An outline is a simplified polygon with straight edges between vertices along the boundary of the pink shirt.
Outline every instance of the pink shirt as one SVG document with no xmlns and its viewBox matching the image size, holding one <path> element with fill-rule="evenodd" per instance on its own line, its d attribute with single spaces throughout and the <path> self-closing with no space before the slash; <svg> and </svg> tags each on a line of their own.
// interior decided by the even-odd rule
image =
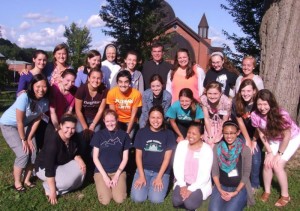
<svg viewBox="0 0 300 211">
<path fill-rule="evenodd" d="M 51 108 L 55 108 L 56 114 L 59 121 L 60 121 L 61 116 L 66 112 L 67 112 L 70 107 L 74 108 L 75 101 L 75 97 L 74 94 L 70 93 L 63 95 L 56 84 L 53 84 L 51 87 L 51 91 L 50 106 Z"/>
<path fill-rule="evenodd" d="M 263 116 L 259 113 L 255 111 L 251 113 L 251 117 L 252 125 L 253 127 L 258 128 L 265 134 L 266 130 L 267 121 L 267 117 L 265 116 Z M 291 139 L 292 139 L 300 133 L 300 129 L 299 128 L 291 118 L 288 112 L 282 109 L 280 109 L 280 112 L 283 117 L 286 121 L 287 123 L 285 126 L 285 128 L 291 128 Z M 272 140 L 281 141 L 282 141 L 283 137 L 282 135 L 277 137 L 272 138 Z"/>
<path fill-rule="evenodd" d="M 185 160 L 184 171 L 184 179 L 187 184 L 192 184 L 196 181 L 198 173 L 198 171 L 199 163 L 198 165 L 199 159 L 200 149 L 195 151 L 188 149 L 187 152 Z"/>
</svg>

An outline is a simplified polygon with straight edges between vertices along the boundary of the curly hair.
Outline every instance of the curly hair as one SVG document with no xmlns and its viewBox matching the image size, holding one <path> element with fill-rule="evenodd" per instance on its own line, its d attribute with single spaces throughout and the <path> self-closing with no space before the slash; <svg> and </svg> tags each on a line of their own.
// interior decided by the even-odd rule
<svg viewBox="0 0 300 211">
<path fill-rule="evenodd" d="M 244 100 L 241 94 L 241 90 L 247 86 L 250 85 L 253 89 L 255 92 L 253 98 L 252 96 L 252 100 L 254 100 L 258 91 L 258 90 L 253 80 L 251 79 L 245 79 L 241 84 L 239 88 L 238 92 L 236 96 L 235 103 L 236 101 L 236 110 L 237 116 L 242 116 L 245 112 L 245 107 L 246 107 L 248 103 L 244 101 Z"/>
<path fill-rule="evenodd" d="M 261 89 L 257 94 L 256 98 L 254 102 L 254 110 L 260 113 L 257 107 L 257 100 L 260 99 L 263 101 L 267 101 L 269 105 L 270 109 L 268 113 L 267 114 L 267 122 L 265 136 L 268 138 L 272 138 L 280 136 L 282 134 L 283 130 L 289 129 L 291 126 L 283 117 L 281 113 L 280 114 L 280 109 L 275 97 L 272 93 L 272 92 L 267 89 Z"/>
<path fill-rule="evenodd" d="M 190 55 L 188 50 L 184 48 L 179 48 L 181 49 L 178 49 L 175 56 L 173 68 L 171 70 L 171 78 L 170 78 L 172 82 L 175 73 L 180 66 L 178 62 L 178 53 L 183 52 L 187 54 L 189 60 L 188 63 L 186 70 L 186 79 L 188 79 L 194 75 L 195 73 L 193 69 L 193 64 L 194 66 L 195 62 L 192 62 L 191 59 Z"/>
</svg>

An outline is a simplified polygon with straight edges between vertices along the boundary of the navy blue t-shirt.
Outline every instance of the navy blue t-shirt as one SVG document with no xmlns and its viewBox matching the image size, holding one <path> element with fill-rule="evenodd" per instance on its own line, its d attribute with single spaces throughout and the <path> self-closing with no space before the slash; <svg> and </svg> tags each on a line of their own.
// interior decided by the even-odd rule
<svg viewBox="0 0 300 211">
<path fill-rule="evenodd" d="M 129 136 L 125 131 L 121 130 L 113 131 L 108 131 L 105 127 L 105 129 L 99 131 L 94 134 L 91 141 L 90 145 L 93 147 L 99 148 L 99 154 L 98 158 L 104 170 L 108 173 L 113 173 L 117 171 L 121 162 L 122 162 L 123 156 L 123 151 L 127 150 L 131 147 L 130 146 L 131 141 Z M 94 172 L 98 173 L 99 171 L 96 167 Z"/>
<path fill-rule="evenodd" d="M 151 170 L 157 172 L 159 172 L 164 159 L 165 152 L 168 150 L 175 150 L 176 144 L 176 139 L 174 133 L 170 130 L 167 129 L 158 131 L 159 132 L 153 132 L 148 126 L 141 129 L 137 132 L 134 143 L 134 147 L 137 149 L 142 150 L 142 158 L 143 168 L 147 170 Z M 169 174 L 170 170 L 170 164 L 165 173 Z"/>
</svg>

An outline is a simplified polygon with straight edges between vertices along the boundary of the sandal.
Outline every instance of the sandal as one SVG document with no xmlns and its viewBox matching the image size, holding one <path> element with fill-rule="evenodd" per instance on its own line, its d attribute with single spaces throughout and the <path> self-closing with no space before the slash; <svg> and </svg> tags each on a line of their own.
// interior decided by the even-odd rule
<svg viewBox="0 0 300 211">
<path fill-rule="evenodd" d="M 17 189 L 14 185 L 13 188 L 13 189 L 18 192 L 21 193 L 26 191 L 26 190 L 23 186 L 19 186 Z"/>
<path fill-rule="evenodd" d="M 290 202 L 291 198 L 289 196 L 287 197 L 281 196 L 280 198 L 275 204 L 276 207 L 282 207 L 286 205 Z"/>
<path fill-rule="evenodd" d="M 269 200 L 270 194 L 271 193 L 264 192 L 261 197 L 262 198 L 260 198 L 262 202 L 267 202 Z"/>
<path fill-rule="evenodd" d="M 31 189 L 32 187 L 33 189 L 36 185 L 37 184 L 31 183 L 24 183 L 25 186 Z"/>
</svg>

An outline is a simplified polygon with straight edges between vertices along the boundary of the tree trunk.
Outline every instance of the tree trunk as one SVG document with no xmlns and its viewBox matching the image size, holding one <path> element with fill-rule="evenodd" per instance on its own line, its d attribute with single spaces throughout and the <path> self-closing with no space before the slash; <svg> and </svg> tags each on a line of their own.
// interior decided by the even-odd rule
<svg viewBox="0 0 300 211">
<path fill-rule="evenodd" d="M 287 110 L 295 121 L 300 120 L 297 117 L 300 92 L 300 69 L 299 71 L 300 60 L 300 0 L 267 0 L 268 7 L 263 17 L 260 29 L 261 47 L 261 57 L 260 72 L 266 88 L 270 90 L 274 93 L 279 104 L 281 106 Z"/>
</svg>

